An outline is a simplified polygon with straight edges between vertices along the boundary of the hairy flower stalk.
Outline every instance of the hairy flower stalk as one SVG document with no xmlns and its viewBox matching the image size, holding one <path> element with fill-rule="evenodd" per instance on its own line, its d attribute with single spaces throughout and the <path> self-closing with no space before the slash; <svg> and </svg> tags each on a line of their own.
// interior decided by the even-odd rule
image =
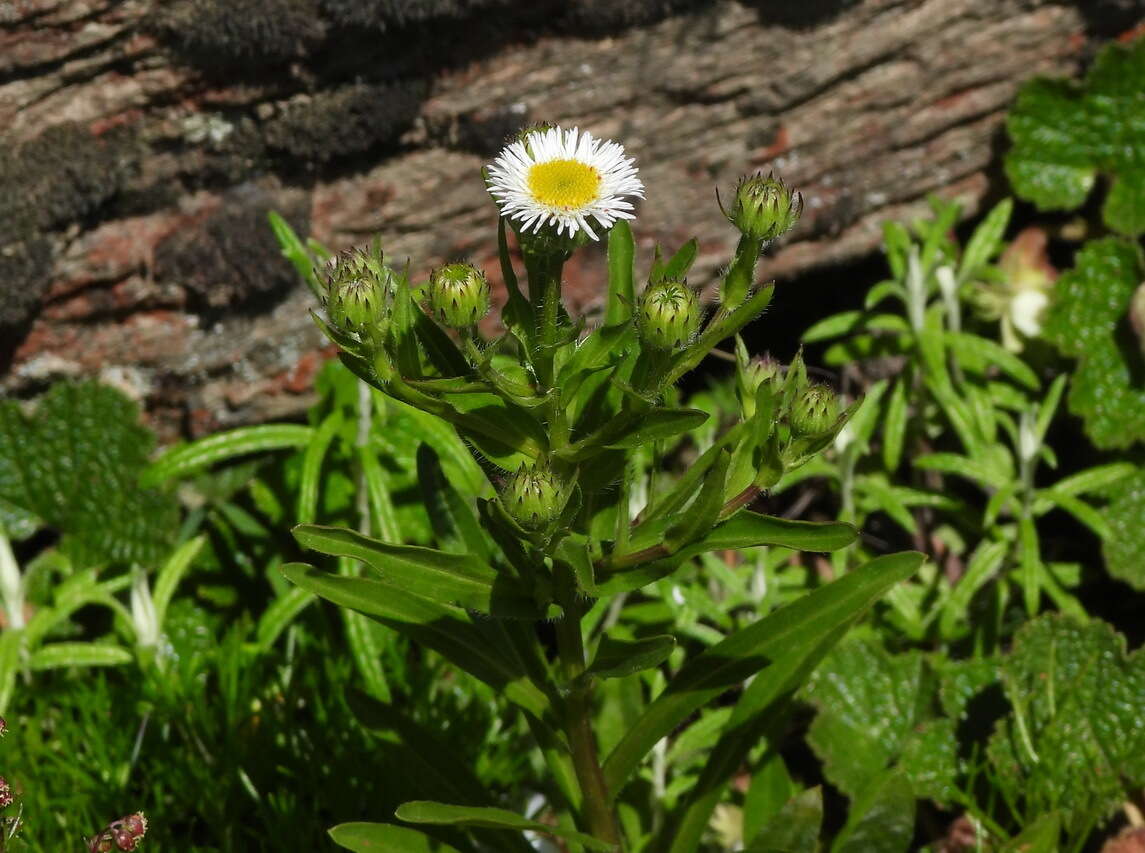
<svg viewBox="0 0 1145 853">
<path fill-rule="evenodd" d="M 757 174 L 741 178 L 737 186 L 732 206 L 723 212 L 742 234 L 721 295 L 721 306 L 726 310 L 733 310 L 744 302 L 754 282 L 755 266 L 761 252 L 767 245 L 794 227 L 803 212 L 803 200 L 801 194 L 791 190 L 780 180 L 771 175 Z"/>
</svg>

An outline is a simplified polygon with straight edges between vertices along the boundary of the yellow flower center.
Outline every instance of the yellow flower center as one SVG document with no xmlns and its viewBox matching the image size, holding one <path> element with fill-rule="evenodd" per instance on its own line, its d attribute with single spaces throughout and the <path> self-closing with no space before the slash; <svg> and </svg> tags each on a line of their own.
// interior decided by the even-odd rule
<svg viewBox="0 0 1145 853">
<path fill-rule="evenodd" d="M 562 159 L 537 164 L 531 167 L 527 180 L 529 189 L 535 200 L 542 204 L 567 210 L 584 207 L 598 198 L 601 179 L 599 172 L 591 166 L 573 159 Z"/>
</svg>

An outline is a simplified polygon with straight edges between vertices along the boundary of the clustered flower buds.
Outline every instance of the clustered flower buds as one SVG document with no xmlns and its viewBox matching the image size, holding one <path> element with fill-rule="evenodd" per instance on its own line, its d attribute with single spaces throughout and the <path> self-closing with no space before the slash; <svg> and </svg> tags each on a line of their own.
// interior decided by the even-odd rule
<svg viewBox="0 0 1145 853">
<path fill-rule="evenodd" d="M 796 224 L 803 211 L 803 200 L 801 194 L 788 188 L 780 178 L 758 174 L 743 177 L 737 185 L 735 199 L 730 212 L 725 212 L 728 218 L 745 236 L 756 240 L 767 241 L 774 240 L 788 231 Z"/>
<path fill-rule="evenodd" d="M 10 789 L 10 785 L 4 777 L 0 777 L 0 809 L 7 808 L 15 800 Z"/>
<path fill-rule="evenodd" d="M 833 390 L 823 384 L 815 384 L 805 388 L 793 404 L 790 412 L 789 421 L 792 432 L 797 435 L 808 436 L 822 434 L 835 427 L 840 414 L 838 398 Z"/>
<path fill-rule="evenodd" d="M 380 329 L 386 321 L 389 302 L 389 292 L 392 285 L 392 272 L 384 265 L 381 252 L 376 250 L 352 249 L 340 253 L 332 259 L 323 272 L 327 312 L 333 324 L 347 331 L 358 332 Z"/>
<path fill-rule="evenodd" d="M 114 851 L 131 851 L 136 849 L 146 833 L 148 825 L 146 818 L 142 812 L 137 812 L 115 821 L 108 825 L 102 832 L 91 838 L 87 842 L 89 853 L 114 853 Z"/>
<path fill-rule="evenodd" d="M 685 282 L 668 280 L 650 284 L 646 289 L 641 300 L 638 315 L 638 327 L 642 340 L 650 347 L 661 350 L 677 350 L 689 343 L 698 331 L 701 320 L 701 310 L 698 296 Z"/>
<path fill-rule="evenodd" d="M 479 322 L 490 309 L 490 285 L 483 272 L 470 264 L 454 263 L 441 267 L 432 273 L 427 292 L 430 311 L 446 326 L 457 329 L 471 328 Z"/>
<path fill-rule="evenodd" d="M 545 464 L 527 465 L 523 463 L 506 483 L 501 493 L 501 500 L 507 512 L 522 528 L 532 531 L 542 530 L 557 520 L 564 508 L 566 495 L 562 483 Z"/>
</svg>

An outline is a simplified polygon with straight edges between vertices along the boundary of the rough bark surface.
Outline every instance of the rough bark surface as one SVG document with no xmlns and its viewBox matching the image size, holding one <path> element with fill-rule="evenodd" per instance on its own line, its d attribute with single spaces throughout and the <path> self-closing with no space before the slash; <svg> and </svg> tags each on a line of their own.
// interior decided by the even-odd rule
<svg viewBox="0 0 1145 853">
<path fill-rule="evenodd" d="M 442 260 L 465 255 L 495 271 L 492 207 L 477 174 L 507 133 L 530 120 L 549 119 L 621 140 L 639 160 L 648 198 L 634 227 L 643 251 L 700 237 L 698 280 L 709 279 L 734 246 L 735 236 L 715 205 L 714 187 L 730 188 L 744 170 L 774 169 L 806 195 L 807 213 L 766 267 L 779 279 L 865 254 L 879 243 L 881 221 L 919 213 L 929 192 L 963 200 L 969 215 L 993 188 L 1002 119 L 1020 81 L 1036 73 L 1073 74 L 1097 42 L 1140 19 L 1145 3 L 1134 0 L 1070 3 L 1033 0 L 807 0 L 800 2 L 529 3 L 489 0 L 404 4 L 425 14 L 401 19 L 386 0 L 173 0 L 0 0 L 0 364 L 7 393 L 28 393 L 57 376 L 100 375 L 143 399 L 168 433 L 203 431 L 296 412 L 307 403 L 313 374 L 329 352 L 306 314 L 312 298 L 277 252 L 264 218 L 271 209 L 334 249 L 381 236 L 389 256 L 410 261 L 418 276 Z M 600 252 L 588 251 L 569 265 L 566 282 L 574 303 L 590 312 L 599 301 Z"/>
</svg>

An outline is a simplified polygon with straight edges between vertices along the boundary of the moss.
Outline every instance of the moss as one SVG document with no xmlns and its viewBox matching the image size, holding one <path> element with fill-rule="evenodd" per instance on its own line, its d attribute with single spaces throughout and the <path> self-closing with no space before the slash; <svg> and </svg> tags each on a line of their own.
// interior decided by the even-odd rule
<svg viewBox="0 0 1145 853">
<path fill-rule="evenodd" d="M 52 266 L 52 253 L 50 243 L 43 238 L 29 238 L 0 248 L 0 329 L 18 327 L 30 320 L 38 308 L 51 280 Z"/>
<path fill-rule="evenodd" d="M 322 10 L 335 25 L 346 27 L 364 27 L 384 31 L 436 20 L 460 20 L 494 7 L 508 7 L 511 0 L 320 0 Z"/>
<path fill-rule="evenodd" d="M 204 69 L 228 70 L 235 66 L 248 66 L 254 69 L 267 62 L 284 62 L 304 55 L 324 36 L 324 27 L 318 12 L 317 0 L 179 0 L 173 3 L 163 4 L 145 22 L 143 26 L 189 63 Z"/>
<path fill-rule="evenodd" d="M 393 141 L 407 128 L 416 116 L 426 85 L 419 81 L 383 85 L 358 84 L 316 95 L 309 99 L 288 104 L 282 114 L 262 126 L 262 137 L 269 149 L 311 162 L 322 162 L 367 151 L 378 145 Z"/>
<path fill-rule="evenodd" d="M 297 274 L 286 260 L 267 222 L 268 213 L 274 209 L 281 213 L 298 233 L 306 234 L 309 230 L 308 201 L 295 196 L 293 203 L 257 185 L 244 184 L 225 193 L 219 209 L 196 227 L 179 231 L 156 247 L 155 272 L 157 279 L 180 283 L 187 290 L 189 307 L 202 313 L 243 306 L 256 306 L 267 298 L 286 291 L 298 282 Z"/>
<path fill-rule="evenodd" d="M 30 229 L 48 229 L 87 220 L 118 194 L 134 171 L 136 159 L 133 134 L 128 129 L 117 129 L 98 139 L 80 124 L 66 123 L 46 129 L 38 138 L 0 150 L 0 217 L 0 234 L 21 233 Z"/>
<path fill-rule="evenodd" d="M 597 33 L 612 32 L 630 27 L 649 25 L 681 12 L 704 5 L 705 0 L 627 0 L 620 2 L 613 0 L 575 0 L 569 3 L 562 22 L 566 28 L 583 33 Z"/>
</svg>

